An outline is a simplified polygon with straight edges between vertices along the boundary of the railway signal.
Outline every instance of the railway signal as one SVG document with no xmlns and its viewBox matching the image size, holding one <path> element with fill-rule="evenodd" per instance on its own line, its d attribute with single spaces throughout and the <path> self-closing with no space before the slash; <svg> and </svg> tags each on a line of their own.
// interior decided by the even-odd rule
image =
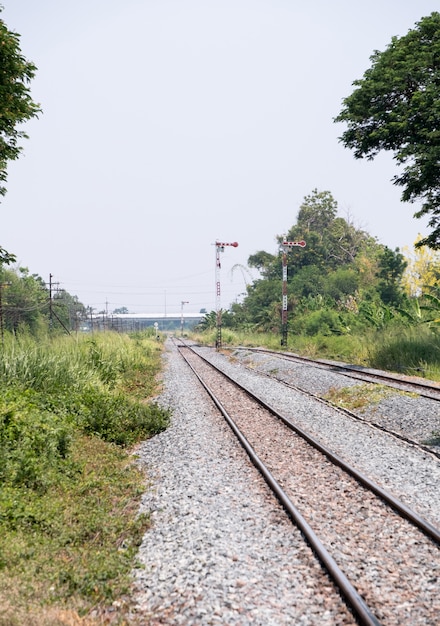
<svg viewBox="0 0 440 626">
<path fill-rule="evenodd" d="M 238 242 L 227 243 L 223 242 L 215 241 L 216 263 L 216 330 L 217 333 L 216 338 L 216 349 L 221 348 L 222 341 L 221 332 L 222 323 L 221 300 L 220 275 L 221 264 L 220 259 L 220 252 L 224 252 L 224 248 L 228 246 L 234 247 L 238 247 Z"/>
<path fill-rule="evenodd" d="M 189 301 L 181 301 L 181 336 L 183 336 L 184 321 L 183 310 L 184 305 L 189 303 Z"/>
<path fill-rule="evenodd" d="M 287 319 L 288 306 L 287 285 L 287 251 L 294 247 L 300 247 L 304 248 L 306 244 L 305 240 L 297 241 L 290 241 L 284 240 L 281 244 L 281 249 L 283 253 L 282 258 L 282 312 L 281 335 L 281 346 L 287 347 L 288 322 Z"/>
</svg>

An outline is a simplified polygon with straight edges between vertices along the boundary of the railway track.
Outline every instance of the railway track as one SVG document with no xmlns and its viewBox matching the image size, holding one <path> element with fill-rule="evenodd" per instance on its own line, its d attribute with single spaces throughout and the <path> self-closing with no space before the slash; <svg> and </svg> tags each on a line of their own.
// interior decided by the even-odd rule
<svg viewBox="0 0 440 626">
<path fill-rule="evenodd" d="M 352 366 L 301 357 L 287 353 L 282 353 L 264 349 L 237 348 L 232 351 L 233 355 L 239 352 L 246 354 L 267 356 L 275 360 L 280 360 L 293 365 L 296 369 L 284 378 L 276 374 L 277 368 L 272 364 L 270 371 L 259 369 L 260 373 L 268 377 L 273 378 L 289 387 L 332 407 L 356 420 L 369 423 L 372 427 L 387 433 L 435 456 L 440 459 L 440 447 L 436 445 L 430 445 L 428 441 L 424 442 L 422 437 L 410 436 L 407 430 L 403 429 L 398 430 L 396 424 L 389 426 L 386 419 L 381 420 L 376 413 L 373 419 L 369 418 L 361 411 L 355 411 L 339 405 L 334 401 L 328 398 L 324 392 L 319 393 L 310 389 L 310 371 L 317 370 L 325 370 L 336 376 L 349 378 L 358 383 L 365 383 L 372 386 L 377 385 L 385 386 L 392 390 L 412 394 L 433 402 L 440 402 L 440 385 L 432 382 L 416 380 L 407 381 L 405 377 L 401 378 L 395 375 L 377 371 L 363 369 L 359 372 L 356 366 Z M 438 418 L 433 426 L 431 433 L 427 432 L 425 439 L 433 438 L 434 431 L 440 432 L 440 406 L 439 404 Z M 305 369 L 308 371 L 306 384 L 300 381 Z M 246 360 L 242 358 L 241 363 L 245 364 Z M 297 376 L 300 370 L 301 375 Z"/>
<path fill-rule="evenodd" d="M 179 349 L 220 410 L 290 517 L 301 530 L 356 617 L 359 624 L 437 624 L 440 607 L 437 590 L 440 573 L 440 531 L 435 527 L 341 459 L 293 424 L 291 419 L 284 417 L 240 387 L 182 342 Z"/>
<path fill-rule="evenodd" d="M 314 359 L 287 352 L 280 352 L 262 348 L 250 348 L 246 347 L 245 350 L 249 352 L 272 355 L 285 360 L 310 367 L 320 368 L 335 372 L 349 378 L 365 382 L 379 383 L 399 390 L 417 394 L 421 397 L 425 397 L 433 400 L 440 401 L 440 384 L 432 381 L 423 380 L 417 377 L 412 377 L 390 373 L 365 367 L 320 359 Z"/>
</svg>

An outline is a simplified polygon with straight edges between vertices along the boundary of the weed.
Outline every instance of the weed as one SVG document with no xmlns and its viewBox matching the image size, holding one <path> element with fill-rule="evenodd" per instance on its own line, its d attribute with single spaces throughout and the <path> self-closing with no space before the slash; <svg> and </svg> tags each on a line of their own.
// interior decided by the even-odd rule
<svg viewBox="0 0 440 626">
<path fill-rule="evenodd" d="M 386 386 L 370 383 L 363 383 L 341 388 L 332 387 L 324 397 L 326 399 L 335 405 L 348 410 L 362 410 L 369 406 L 377 404 L 382 400 L 396 393 L 403 393 L 390 388 Z"/>
</svg>

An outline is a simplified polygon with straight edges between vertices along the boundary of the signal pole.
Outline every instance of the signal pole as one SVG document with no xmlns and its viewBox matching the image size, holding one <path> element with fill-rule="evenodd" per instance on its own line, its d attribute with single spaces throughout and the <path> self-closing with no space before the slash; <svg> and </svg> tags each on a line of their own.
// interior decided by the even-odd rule
<svg viewBox="0 0 440 626">
<path fill-rule="evenodd" d="M 287 251 L 293 247 L 299 246 L 303 248 L 307 245 L 305 241 L 289 241 L 283 240 L 281 245 L 282 253 L 282 312 L 281 335 L 281 346 L 287 347 L 288 322 L 287 318 L 288 308 L 287 283 Z"/>
<path fill-rule="evenodd" d="M 224 252 L 224 248 L 227 246 L 238 247 L 239 244 L 237 242 L 229 243 L 225 243 L 217 241 L 215 242 L 216 260 L 216 321 L 217 331 L 216 340 L 216 348 L 217 350 L 221 348 L 222 341 L 221 332 L 222 322 L 221 299 L 220 276 L 221 263 L 220 262 L 220 252 Z"/>
<path fill-rule="evenodd" d="M 190 303 L 187 301 L 181 301 L 181 336 L 183 336 L 184 321 L 183 312 L 183 307 L 184 305 Z"/>
</svg>

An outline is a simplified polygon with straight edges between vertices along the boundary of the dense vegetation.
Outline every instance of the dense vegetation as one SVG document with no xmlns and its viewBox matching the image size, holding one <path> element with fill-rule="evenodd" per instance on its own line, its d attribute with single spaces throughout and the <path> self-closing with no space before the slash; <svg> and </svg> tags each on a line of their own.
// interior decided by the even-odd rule
<svg viewBox="0 0 440 626">
<path fill-rule="evenodd" d="M 2 606 L 1 625 L 80 624 L 78 614 L 85 614 L 92 608 L 99 613 L 116 600 L 120 602 L 130 585 L 130 575 L 138 545 L 148 524 L 148 518 L 138 515 L 139 500 L 144 488 L 144 479 L 131 454 L 135 443 L 165 429 L 170 415 L 149 399 L 157 390 L 156 376 L 160 369 L 161 344 L 151 336 L 107 333 L 91 336 L 32 337 L 26 334 L 6 333 L 0 355 L 0 600 Z"/>
<path fill-rule="evenodd" d="M 406 255 L 398 249 L 392 250 L 350 221 L 337 215 L 337 203 L 329 191 L 319 192 L 315 189 L 302 203 L 295 223 L 286 234 L 277 236 L 277 242 L 306 240 L 306 248 L 292 247 L 287 253 L 288 338 L 290 348 L 321 354 L 399 371 L 418 372 L 429 377 L 438 377 L 440 369 L 440 291 L 438 287 L 440 276 L 440 254 L 421 246 Z M 259 250 L 248 259 L 249 266 L 258 269 L 261 276 L 247 287 L 247 293 L 242 303 L 232 305 L 231 310 L 222 313 L 222 327 L 236 333 L 252 335 L 254 342 L 263 343 L 263 334 L 271 337 L 270 341 L 279 345 L 282 304 L 282 253 L 279 249 L 274 253 Z M 213 311 L 205 317 L 198 330 L 210 330 L 216 326 L 216 316 Z"/>
<path fill-rule="evenodd" d="M 47 283 L 38 274 L 30 274 L 28 268 L 20 267 L 3 268 L 0 262 L 0 320 L 2 333 L 6 331 L 16 332 L 22 330 L 35 334 L 49 330 L 68 332 L 78 330 L 87 318 L 87 311 L 85 306 L 80 302 L 76 296 L 71 296 L 67 291 L 56 288 Z"/>
<path fill-rule="evenodd" d="M 419 217 L 426 215 L 430 217 L 429 224 L 434 230 L 418 244 L 427 245 L 434 249 L 440 249 L 440 147 L 438 138 L 440 118 L 440 13 L 434 12 L 421 20 L 403 37 L 394 37 L 384 52 L 375 51 L 371 57 L 372 65 L 364 74 L 362 79 L 354 81 L 355 90 L 345 99 L 343 109 L 335 121 L 347 123 L 348 127 L 341 137 L 342 144 L 354 151 L 354 157 L 372 159 L 381 151 L 391 151 L 398 165 L 404 168 L 392 181 L 403 189 L 402 200 L 410 202 L 421 199 L 422 205 L 414 216 Z"/>
</svg>

